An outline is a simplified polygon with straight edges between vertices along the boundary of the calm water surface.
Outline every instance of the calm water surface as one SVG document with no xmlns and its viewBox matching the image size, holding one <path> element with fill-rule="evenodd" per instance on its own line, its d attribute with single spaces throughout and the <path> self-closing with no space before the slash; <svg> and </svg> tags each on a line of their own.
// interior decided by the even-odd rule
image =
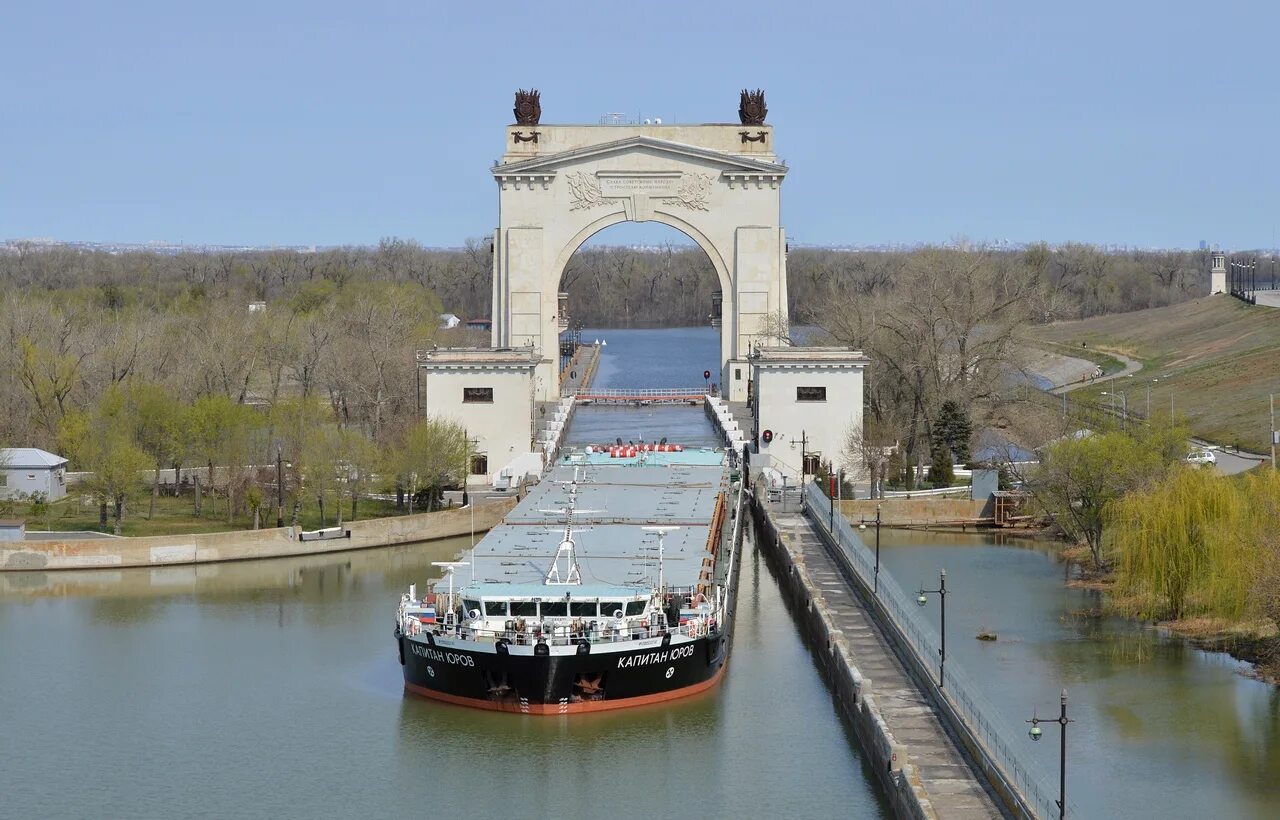
<svg viewBox="0 0 1280 820">
<path fill-rule="evenodd" d="M 749 548 L 745 557 L 731 670 L 718 690 L 669 705 L 563 718 L 498 715 L 404 696 L 392 635 L 393 606 L 402 590 L 431 576 L 431 560 L 447 560 L 470 543 L 453 540 L 313 558 L 168 569 L 0 575 L 0 817 L 231 817 L 298 816 L 637 817 L 687 814 L 692 806 L 720 816 L 785 815 L 802 805 L 807 816 L 887 817 L 766 570 Z"/>
<path fill-rule="evenodd" d="M 1060 689 L 1068 688 L 1070 715 L 1068 797 L 1084 816 L 1096 818 L 1200 817 L 1280 818 L 1280 690 L 1245 676 L 1249 668 L 1220 653 L 1207 653 L 1129 621 L 1091 617 L 1099 602 L 1096 593 L 1064 588 L 1064 565 L 1057 563 L 1044 545 L 1026 541 L 1000 542 L 996 537 L 886 532 L 882 536 L 882 563 L 905 590 L 937 587 L 939 568 L 946 568 L 948 651 L 982 687 L 1013 739 L 1026 739 L 1026 718 L 1057 716 Z M 1058 729 L 1051 723 L 1038 744 L 1025 740 L 1027 758 L 1037 763 L 1053 793 L 1057 793 Z M 938 629 L 937 597 L 919 614 Z M 998 633 L 997 642 L 978 642 L 974 636 L 983 629 Z"/>
</svg>

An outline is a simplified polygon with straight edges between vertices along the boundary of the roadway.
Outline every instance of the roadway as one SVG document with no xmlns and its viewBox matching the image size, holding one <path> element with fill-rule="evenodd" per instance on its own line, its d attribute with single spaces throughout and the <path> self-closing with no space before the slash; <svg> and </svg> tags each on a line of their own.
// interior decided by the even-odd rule
<svg viewBox="0 0 1280 820">
<path fill-rule="evenodd" d="M 1268 461 L 1268 456 L 1251 452 L 1233 450 L 1229 452 L 1223 445 L 1192 437 L 1189 441 L 1189 446 L 1208 449 L 1213 451 L 1217 460 L 1215 467 L 1221 474 L 1230 475 L 1241 473 Z M 1122 361 L 1125 366 L 1121 371 L 1094 379 L 1074 380 L 1068 383 L 1057 384 L 1050 387 L 1049 392 L 1055 395 L 1065 394 L 1087 386 L 1130 376 L 1140 371 L 1143 366 L 1141 362 L 1121 354 L 1109 352 L 1108 354 Z M 1049 356 L 1075 363 L 1085 364 L 1085 360 L 1050 352 Z M 1080 371 L 1080 367 L 1071 367 L 1061 364 L 1057 367 L 1045 369 L 1056 372 Z M 1260 298 L 1263 293 L 1274 296 L 1276 301 L 1275 306 L 1280 308 L 1280 291 L 1271 292 L 1259 292 Z"/>
</svg>

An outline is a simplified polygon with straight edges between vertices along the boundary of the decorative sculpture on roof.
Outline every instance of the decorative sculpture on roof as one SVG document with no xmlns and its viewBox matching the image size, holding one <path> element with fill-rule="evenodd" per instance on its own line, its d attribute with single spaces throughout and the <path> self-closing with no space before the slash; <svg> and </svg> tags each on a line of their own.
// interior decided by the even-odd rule
<svg viewBox="0 0 1280 820">
<path fill-rule="evenodd" d="M 541 114 L 540 99 L 540 92 L 536 89 L 525 90 L 520 88 L 515 95 L 514 112 L 516 123 L 520 125 L 531 126 L 539 124 Z"/>
<path fill-rule="evenodd" d="M 763 90 L 758 89 L 753 92 L 743 89 L 741 93 L 739 111 L 740 120 L 742 125 L 763 125 L 767 114 L 767 107 L 765 103 Z"/>
</svg>

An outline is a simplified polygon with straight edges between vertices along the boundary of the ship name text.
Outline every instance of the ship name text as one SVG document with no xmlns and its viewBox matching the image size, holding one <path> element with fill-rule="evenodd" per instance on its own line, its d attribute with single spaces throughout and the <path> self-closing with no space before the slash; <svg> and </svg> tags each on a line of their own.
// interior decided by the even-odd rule
<svg viewBox="0 0 1280 820">
<path fill-rule="evenodd" d="M 411 645 L 412 651 L 415 655 L 438 662 L 461 666 L 474 666 L 474 658 L 468 655 L 449 652 L 443 652 L 437 649 L 416 644 Z"/>
<path fill-rule="evenodd" d="M 673 648 L 669 650 L 633 655 L 618 659 L 617 668 L 623 668 L 664 663 L 692 656 L 694 652 L 694 645 L 690 644 L 685 646 Z"/>
</svg>

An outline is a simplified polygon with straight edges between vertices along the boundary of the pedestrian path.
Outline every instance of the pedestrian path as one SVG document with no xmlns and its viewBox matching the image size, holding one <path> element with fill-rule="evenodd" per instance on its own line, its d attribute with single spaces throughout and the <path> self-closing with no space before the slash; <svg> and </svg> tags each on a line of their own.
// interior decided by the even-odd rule
<svg viewBox="0 0 1280 820">
<path fill-rule="evenodd" d="M 794 564 L 803 565 L 810 579 L 816 604 L 826 608 L 833 623 L 842 635 L 862 676 L 864 693 L 873 696 L 890 732 L 907 750 L 909 760 L 918 770 L 920 781 L 938 818 L 999 818 L 1005 816 L 946 729 L 939 714 L 896 655 L 886 637 L 859 600 L 834 558 L 830 555 L 816 527 L 791 501 L 786 512 L 777 502 L 765 505 Z"/>
</svg>

